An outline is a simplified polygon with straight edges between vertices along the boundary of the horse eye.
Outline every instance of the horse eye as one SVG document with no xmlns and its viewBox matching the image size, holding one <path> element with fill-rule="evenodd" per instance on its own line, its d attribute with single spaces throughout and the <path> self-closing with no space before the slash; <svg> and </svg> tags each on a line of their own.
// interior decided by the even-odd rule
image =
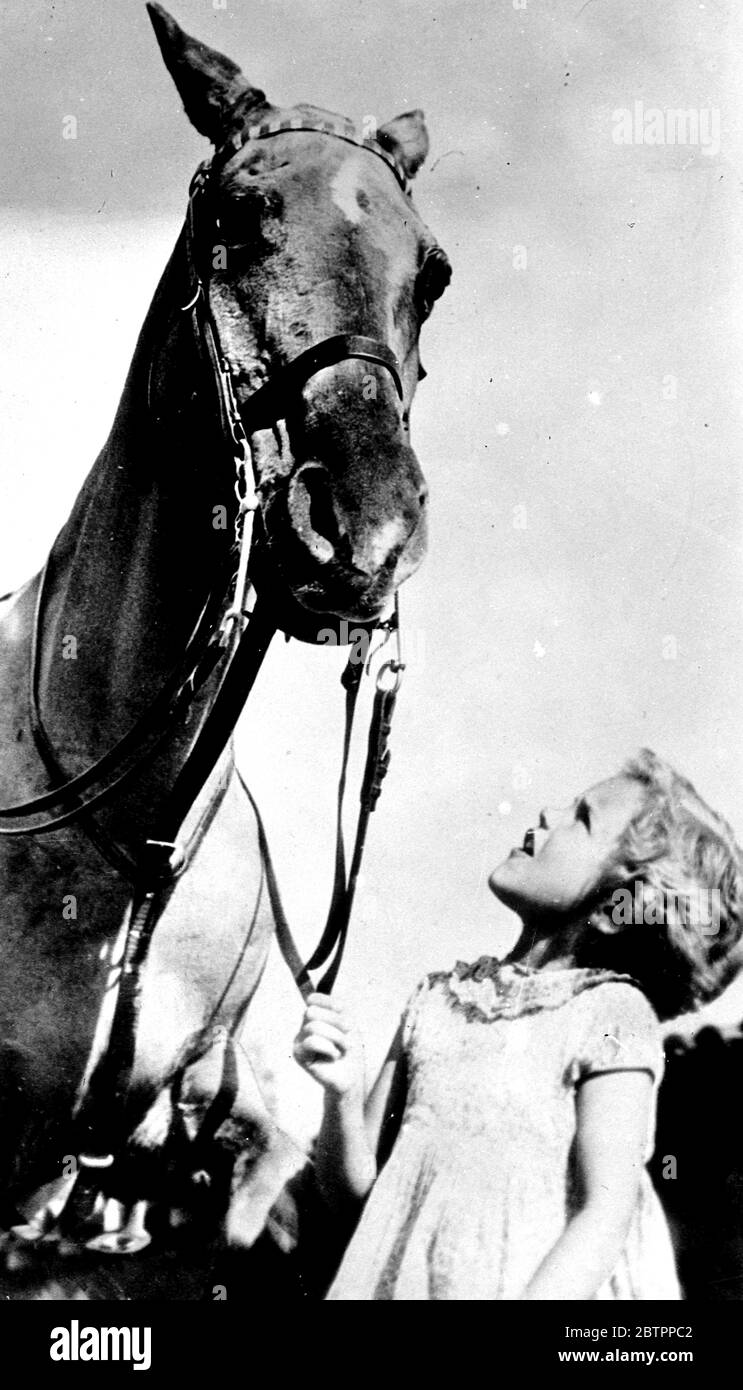
<svg viewBox="0 0 743 1390">
<path fill-rule="evenodd" d="M 262 243 L 266 229 L 270 230 L 283 214 L 283 199 L 277 190 L 254 187 L 242 187 L 235 195 L 221 199 L 215 210 L 217 222 L 223 234 L 223 242 L 235 249 Z"/>
<path fill-rule="evenodd" d="M 441 297 L 451 280 L 452 270 L 448 258 L 442 248 L 435 247 L 428 251 L 419 274 L 417 289 L 417 297 L 423 318 L 429 315 L 436 300 Z"/>
</svg>

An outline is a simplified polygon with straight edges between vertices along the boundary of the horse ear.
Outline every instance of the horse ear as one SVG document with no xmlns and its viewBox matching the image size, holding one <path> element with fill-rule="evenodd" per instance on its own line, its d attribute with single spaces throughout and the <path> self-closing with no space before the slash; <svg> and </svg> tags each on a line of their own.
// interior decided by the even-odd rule
<svg viewBox="0 0 743 1390">
<path fill-rule="evenodd" d="M 253 106 L 267 106 L 265 94 L 257 88 L 253 88 L 233 61 L 215 50 L 186 34 L 163 6 L 153 0 L 147 8 L 164 61 L 180 95 L 187 115 L 197 130 L 217 145 L 223 141 L 230 128 L 230 115 L 239 99 L 242 111 Z"/>
<path fill-rule="evenodd" d="M 412 179 L 429 153 L 429 138 L 422 110 L 417 109 L 398 116 L 377 130 L 377 141 L 395 156 L 407 177 Z"/>
</svg>

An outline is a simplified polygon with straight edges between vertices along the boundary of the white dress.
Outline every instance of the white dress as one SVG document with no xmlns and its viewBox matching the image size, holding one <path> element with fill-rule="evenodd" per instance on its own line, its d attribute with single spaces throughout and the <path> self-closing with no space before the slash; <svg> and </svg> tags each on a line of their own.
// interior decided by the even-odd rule
<svg viewBox="0 0 743 1390">
<path fill-rule="evenodd" d="M 657 1016 L 630 977 L 588 969 L 537 970 L 484 957 L 473 965 L 458 964 L 452 972 L 427 975 L 412 996 L 403 1017 L 403 1042 L 408 1068 L 407 1100 L 398 1139 L 376 1182 L 328 1296 L 328 1300 L 517 1300 L 579 1205 L 574 1164 L 575 1088 L 592 1074 L 625 1069 L 646 1069 L 654 1078 L 654 1093 L 662 1076 L 663 1053 Z M 624 1249 L 613 1273 L 594 1297 L 603 1300 L 674 1300 L 681 1297 L 669 1233 L 660 1202 L 645 1171 Z M 652 1155 L 655 1118 L 654 1103 L 645 1161 Z"/>
</svg>

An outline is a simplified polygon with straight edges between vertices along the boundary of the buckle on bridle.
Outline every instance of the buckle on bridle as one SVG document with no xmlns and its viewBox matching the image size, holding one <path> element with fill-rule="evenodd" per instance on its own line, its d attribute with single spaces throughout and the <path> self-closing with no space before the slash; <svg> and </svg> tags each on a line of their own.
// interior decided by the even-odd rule
<svg viewBox="0 0 743 1390">
<path fill-rule="evenodd" d="M 196 284 L 196 288 L 190 300 L 185 304 L 180 306 L 181 312 L 188 312 L 195 306 L 200 296 L 203 295 L 203 284 L 201 280 L 197 279 Z"/>
<path fill-rule="evenodd" d="M 396 655 L 381 666 L 376 676 L 376 689 L 380 692 L 384 692 L 397 695 L 406 666 L 403 655 L 398 591 L 394 598 L 394 609 L 389 618 L 377 626 L 386 633 L 382 640 L 370 654 L 366 666 L 366 670 L 368 675 L 372 656 L 381 651 L 391 637 L 395 637 Z"/>
<path fill-rule="evenodd" d="M 382 665 L 377 673 L 376 684 L 377 691 L 397 695 L 402 682 L 402 676 L 406 668 L 406 663 L 391 659 Z"/>
</svg>

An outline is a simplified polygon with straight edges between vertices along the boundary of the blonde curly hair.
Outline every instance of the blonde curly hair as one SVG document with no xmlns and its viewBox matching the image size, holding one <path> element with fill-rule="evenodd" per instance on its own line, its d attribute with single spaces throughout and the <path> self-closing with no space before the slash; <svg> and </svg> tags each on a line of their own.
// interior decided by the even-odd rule
<svg viewBox="0 0 743 1390">
<path fill-rule="evenodd" d="M 617 860 L 600 887 L 599 899 L 589 921 L 600 930 L 589 933 L 583 957 L 634 976 L 662 1020 L 695 1010 L 716 998 L 738 973 L 743 960 L 739 947 L 743 933 L 743 854 L 727 821 L 707 806 L 690 782 L 649 749 L 643 749 L 622 768 L 622 774 L 639 782 L 648 791 L 641 810 L 630 822 L 619 845 Z M 627 889 L 643 905 L 642 921 L 616 932 L 609 923 L 617 889 Z M 714 923 L 700 922 L 695 906 L 702 895 L 715 903 Z"/>
</svg>

